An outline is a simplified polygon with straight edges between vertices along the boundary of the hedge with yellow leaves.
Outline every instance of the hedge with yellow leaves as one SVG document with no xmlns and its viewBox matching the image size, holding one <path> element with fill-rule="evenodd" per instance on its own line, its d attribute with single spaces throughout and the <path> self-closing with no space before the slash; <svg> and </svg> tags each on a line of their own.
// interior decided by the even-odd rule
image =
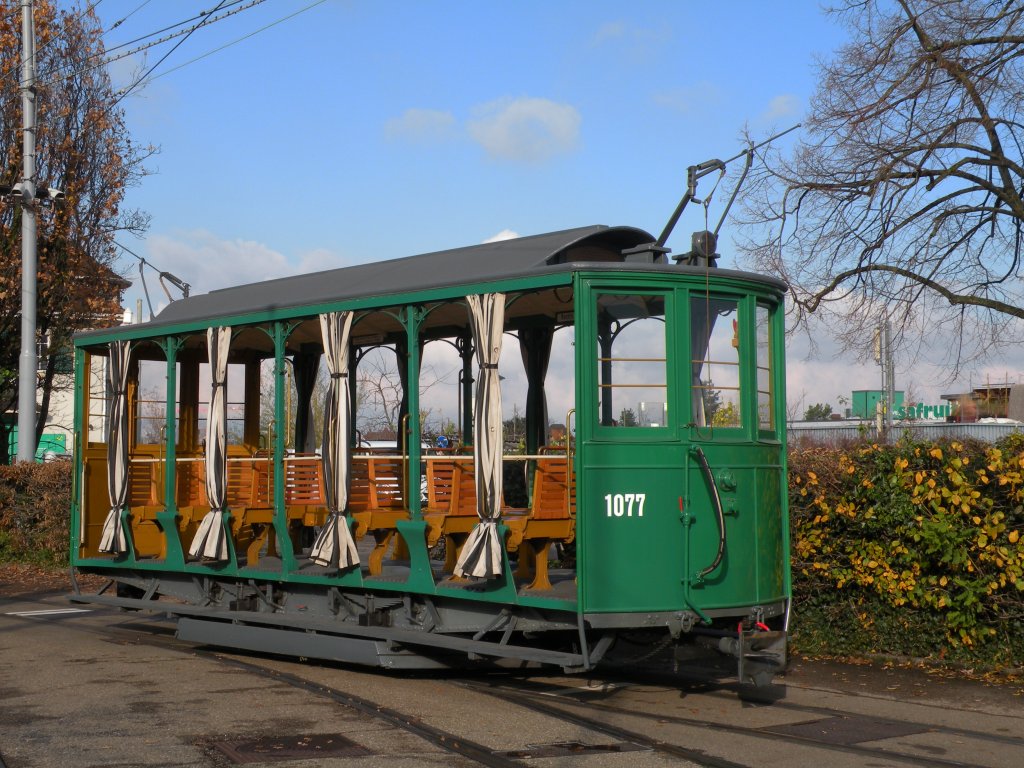
<svg viewBox="0 0 1024 768">
<path fill-rule="evenodd" d="M 794 593 L 794 645 L 807 652 L 846 653 L 872 652 L 990 663 L 999 666 L 1021 666 L 1024 657 L 1024 437 L 1015 436 L 994 445 L 964 441 L 923 444 L 906 440 L 890 446 L 873 444 L 841 448 L 793 449 L 789 455 Z"/>
</svg>

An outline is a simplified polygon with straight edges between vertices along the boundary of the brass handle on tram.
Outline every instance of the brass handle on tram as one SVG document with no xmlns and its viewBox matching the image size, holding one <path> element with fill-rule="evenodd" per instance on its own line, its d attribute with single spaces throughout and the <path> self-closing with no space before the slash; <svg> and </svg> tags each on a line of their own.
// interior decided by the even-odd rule
<svg viewBox="0 0 1024 768">
<path fill-rule="evenodd" d="M 719 546 L 713 562 L 695 575 L 698 583 L 702 581 L 719 566 L 723 556 L 726 544 L 726 534 L 723 508 L 719 492 L 705 454 L 700 446 L 696 446 L 693 450 L 696 456 L 709 489 L 716 515 L 719 531 Z"/>
<path fill-rule="evenodd" d="M 167 434 L 167 425 L 166 422 L 160 426 L 159 432 L 158 455 L 156 489 L 159 490 L 161 497 L 166 496 L 166 490 L 165 486 L 166 474 Z M 165 498 L 154 499 L 157 505 L 161 505 L 165 503 Z"/>
<path fill-rule="evenodd" d="M 266 443 L 266 450 L 271 454 L 275 451 L 276 427 L 276 419 L 271 419 L 268 424 L 267 428 Z"/>
</svg>

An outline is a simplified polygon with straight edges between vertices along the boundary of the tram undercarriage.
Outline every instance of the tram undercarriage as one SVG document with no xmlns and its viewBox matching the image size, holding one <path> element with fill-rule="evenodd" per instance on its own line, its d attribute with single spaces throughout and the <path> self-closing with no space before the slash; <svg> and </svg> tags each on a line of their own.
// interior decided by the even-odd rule
<svg viewBox="0 0 1024 768">
<path fill-rule="evenodd" d="M 732 657 L 736 662 L 739 681 L 763 686 L 786 667 L 786 631 L 770 630 L 766 621 L 778 626 L 785 621 L 786 604 L 759 606 L 740 616 L 735 610 L 712 612 L 713 627 L 704 626 L 700 617 L 690 611 L 585 615 L 567 611 L 509 606 L 418 594 L 356 592 L 340 588 L 323 589 L 283 583 L 223 580 L 176 574 L 119 574 L 95 593 L 81 592 L 76 579 L 72 602 L 159 613 L 176 620 L 176 637 L 187 642 L 259 652 L 365 665 L 398 670 L 420 670 L 479 667 L 523 668 L 560 667 L 565 673 L 582 673 L 596 668 L 633 667 L 645 662 L 662 670 L 667 662 L 706 666 L 714 656 Z M 479 587 L 465 583 L 466 591 Z"/>
</svg>

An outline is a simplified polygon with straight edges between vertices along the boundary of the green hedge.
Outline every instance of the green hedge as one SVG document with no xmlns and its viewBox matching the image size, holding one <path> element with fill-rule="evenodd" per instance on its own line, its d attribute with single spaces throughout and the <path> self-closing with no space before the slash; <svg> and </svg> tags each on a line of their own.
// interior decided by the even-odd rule
<svg viewBox="0 0 1024 768">
<path fill-rule="evenodd" d="M 69 514 L 72 470 L 70 462 L 21 463 L 10 466 L 0 466 L 0 562 L 9 561 L 29 562 L 40 565 L 66 566 L 68 562 L 69 536 Z"/>
<path fill-rule="evenodd" d="M 1016 667 L 1024 657 L 1024 440 L 1017 436 L 995 445 L 964 441 L 925 443 L 904 440 L 892 446 L 867 445 L 843 448 L 814 447 L 789 452 L 794 590 L 794 646 L 808 653 L 852 654 L 875 653 L 903 655 Z"/>
</svg>

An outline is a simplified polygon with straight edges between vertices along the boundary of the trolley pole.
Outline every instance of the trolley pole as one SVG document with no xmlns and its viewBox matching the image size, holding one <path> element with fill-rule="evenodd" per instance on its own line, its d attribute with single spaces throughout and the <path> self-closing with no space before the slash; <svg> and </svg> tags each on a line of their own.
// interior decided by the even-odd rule
<svg viewBox="0 0 1024 768">
<path fill-rule="evenodd" d="M 34 461 L 35 452 L 37 365 L 36 333 L 37 319 L 37 235 L 35 205 L 35 121 L 36 111 L 33 0 L 21 0 L 22 20 L 22 77 L 21 86 L 23 118 L 23 176 L 20 187 L 22 214 L 22 296 L 21 351 L 19 363 L 18 430 L 17 462 Z"/>
</svg>

